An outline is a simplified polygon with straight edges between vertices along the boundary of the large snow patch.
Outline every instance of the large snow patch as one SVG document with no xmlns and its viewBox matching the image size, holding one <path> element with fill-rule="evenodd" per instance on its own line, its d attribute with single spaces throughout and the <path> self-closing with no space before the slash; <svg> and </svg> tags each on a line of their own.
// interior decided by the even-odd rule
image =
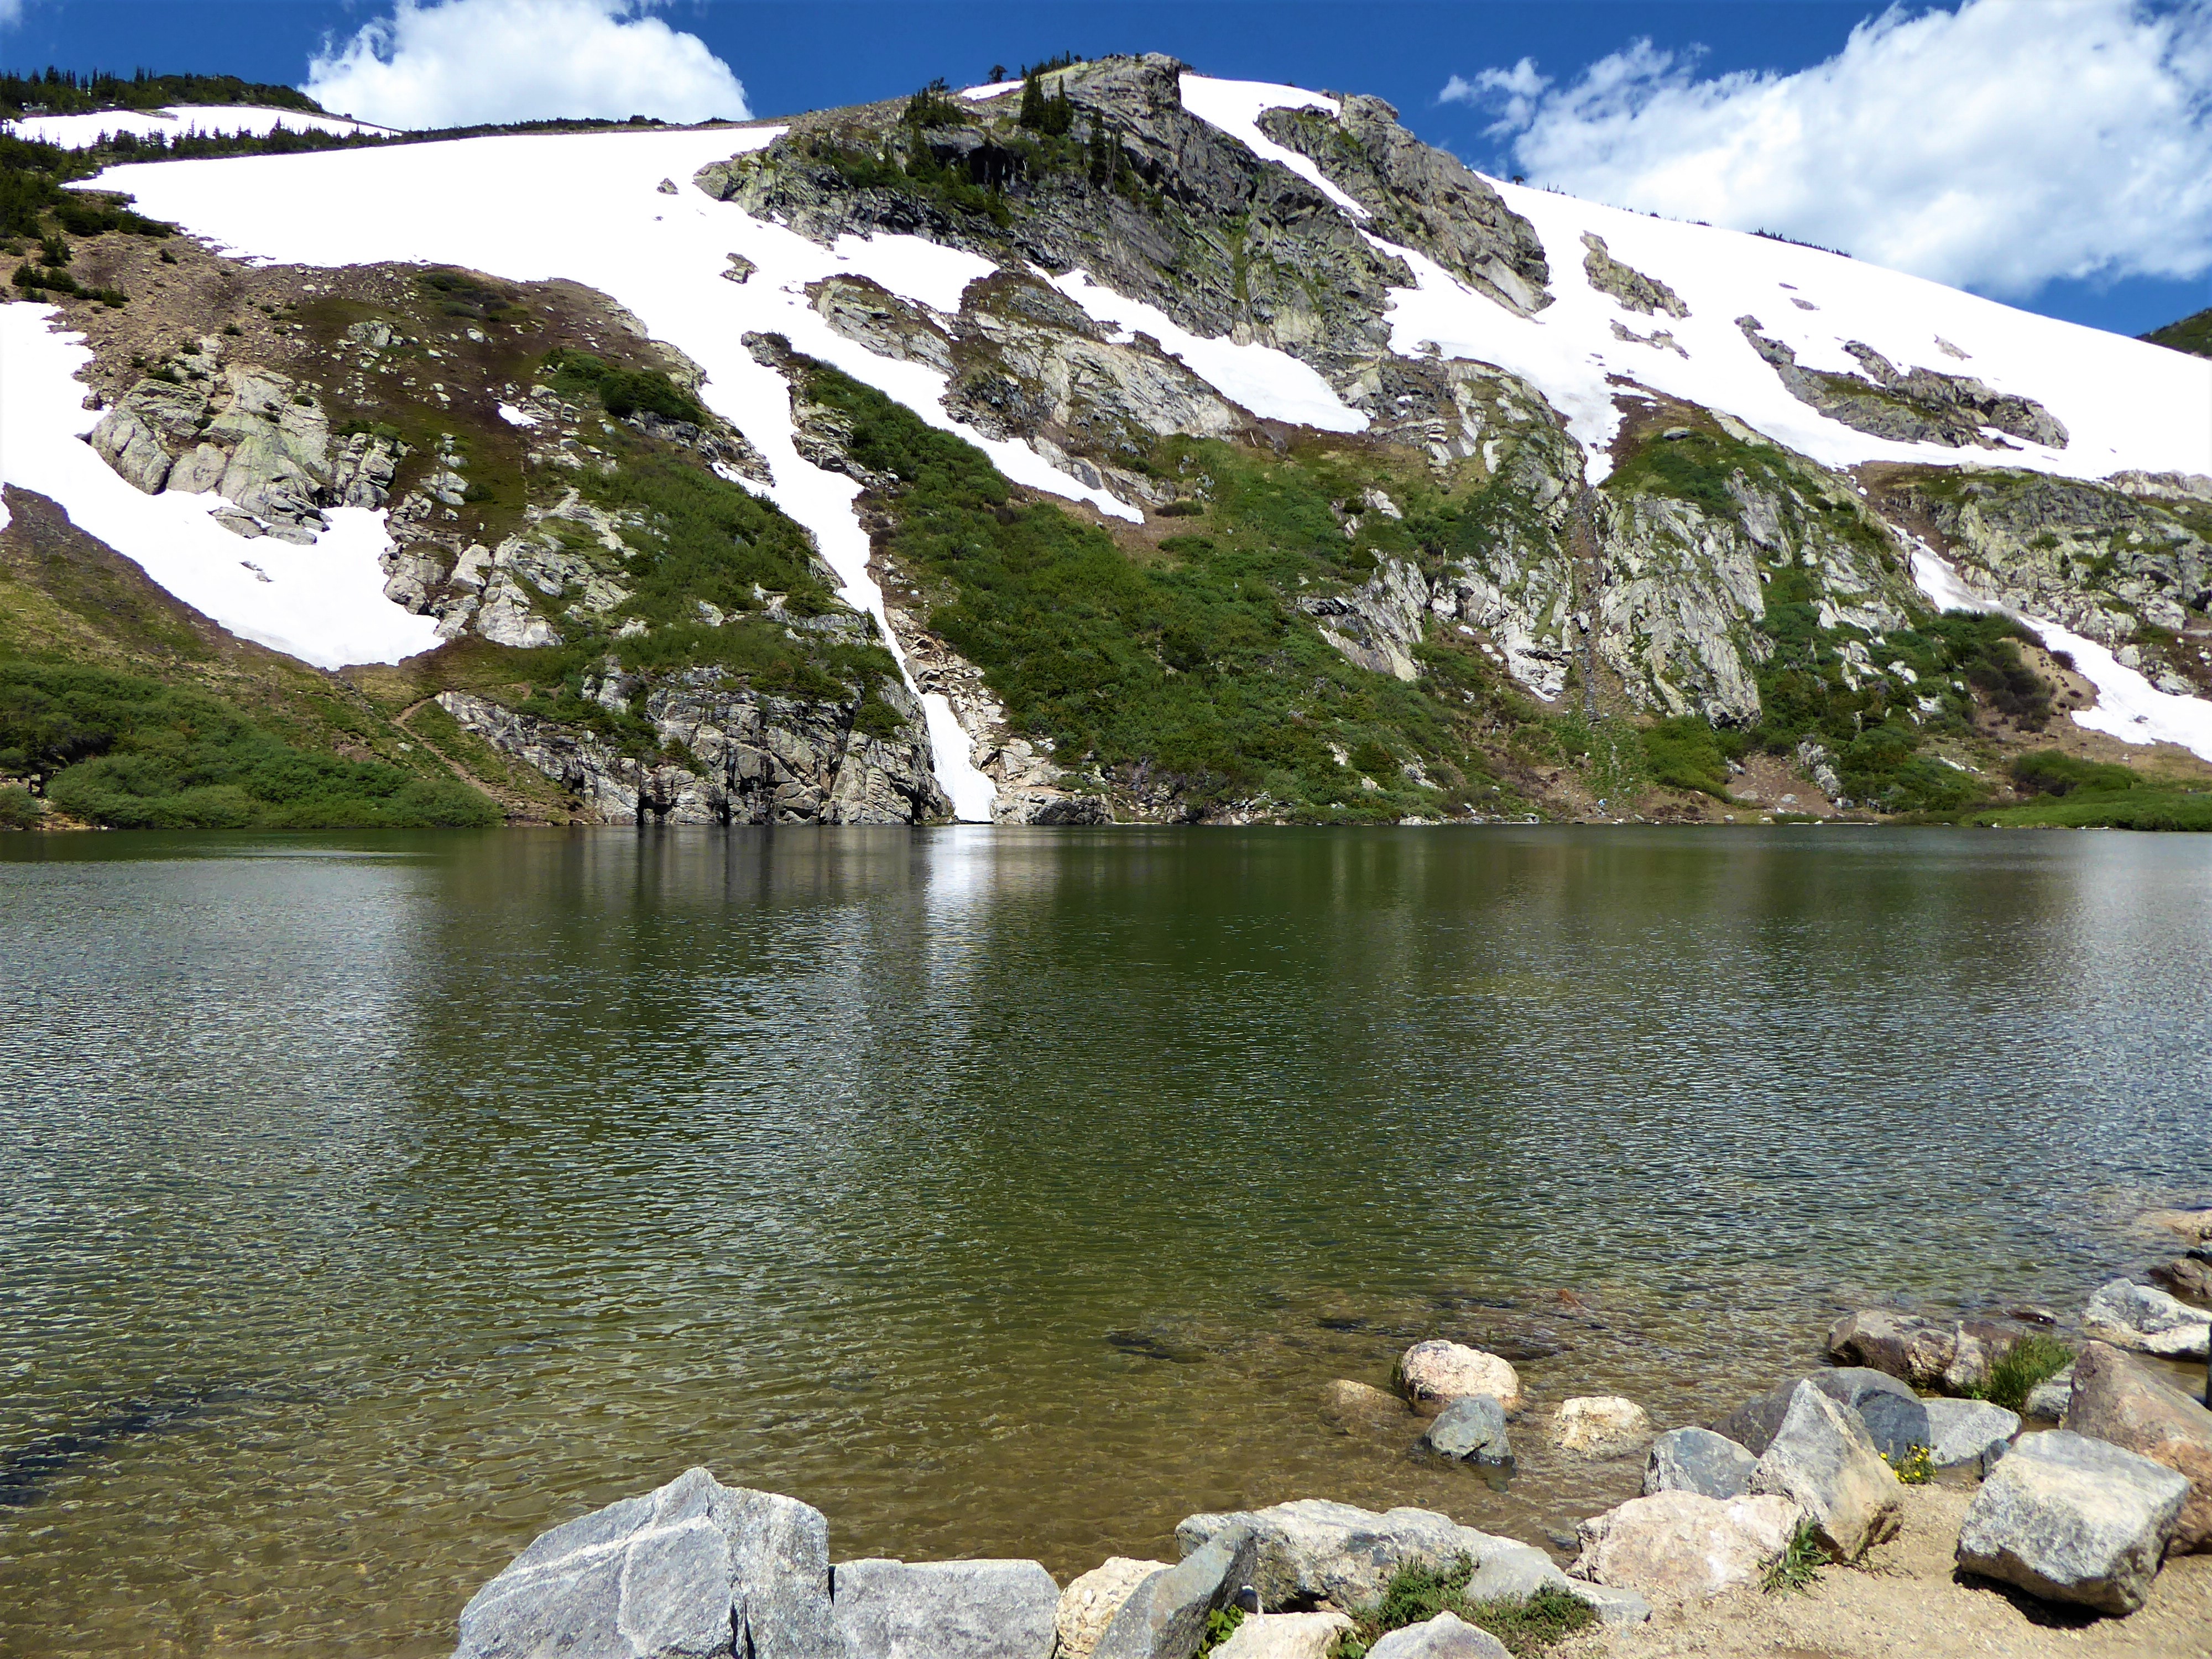
<svg viewBox="0 0 2212 1659">
<path fill-rule="evenodd" d="M 373 661 L 393 662 L 436 646 L 434 619 L 411 614 L 385 598 L 380 556 L 389 547 L 382 512 L 337 508 L 327 514 L 332 526 L 309 546 L 237 536 L 209 516 L 222 500 L 212 493 L 144 495 L 121 478 L 82 439 L 98 420 L 76 374 L 92 359 L 80 336 L 52 331 L 53 307 L 17 302 L 0 306 L 0 480 L 57 500 L 78 528 L 135 561 L 164 589 L 243 637 L 324 668 Z"/>
<path fill-rule="evenodd" d="M 142 137 L 158 135 L 173 141 L 183 137 L 264 136 L 280 125 L 295 133 L 309 131 L 342 135 L 387 132 L 391 130 L 343 118 L 258 106 L 177 106 L 149 112 L 112 111 L 78 114 L 28 116 L 0 124 L 0 130 L 21 138 L 76 149 L 93 148 L 105 139 L 123 133 Z"/>
</svg>

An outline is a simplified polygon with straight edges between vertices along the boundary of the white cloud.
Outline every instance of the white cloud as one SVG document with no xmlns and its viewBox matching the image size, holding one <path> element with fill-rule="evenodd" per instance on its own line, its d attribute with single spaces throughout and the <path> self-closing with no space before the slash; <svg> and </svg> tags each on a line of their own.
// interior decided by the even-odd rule
<svg viewBox="0 0 2212 1659">
<path fill-rule="evenodd" d="M 1954 284 L 2018 298 L 2056 278 L 2196 277 L 2212 266 L 2212 0 L 1966 1 L 1955 10 L 1911 15 L 1895 6 L 1856 27 L 1835 57 L 1795 74 L 1741 72 L 1698 79 L 1693 60 L 1638 41 L 1555 87 L 1529 62 L 1448 83 L 1443 98 L 1496 109 L 1519 169 L 1569 192 L 1677 217 L 1778 232 Z"/>
<path fill-rule="evenodd" d="M 394 127 L 421 128 L 556 118 L 651 116 L 678 122 L 750 116 L 741 82 L 696 35 L 678 32 L 647 12 L 654 0 L 398 0 L 393 15 L 368 24 L 341 45 L 328 40 L 311 63 L 304 89 L 328 109 Z"/>
<path fill-rule="evenodd" d="M 0 0 L 0 28 L 9 27 L 20 21 L 24 9 L 24 0 Z"/>
</svg>

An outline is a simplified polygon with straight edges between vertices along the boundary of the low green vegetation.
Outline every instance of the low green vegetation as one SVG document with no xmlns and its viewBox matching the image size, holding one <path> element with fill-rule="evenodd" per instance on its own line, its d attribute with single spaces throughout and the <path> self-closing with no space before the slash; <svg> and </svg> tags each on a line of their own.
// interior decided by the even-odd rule
<svg viewBox="0 0 2212 1659">
<path fill-rule="evenodd" d="M 0 118 L 14 118 L 33 112 L 62 114 L 113 109 L 146 111 L 174 105 L 247 106 L 322 114 L 321 107 L 295 87 L 246 82 L 235 76 L 192 74 L 157 75 L 142 68 L 129 77 L 98 71 L 85 75 L 50 65 L 43 71 L 0 74 Z"/>
<path fill-rule="evenodd" d="M 618 420 L 642 410 L 665 418 L 705 425 L 709 419 L 695 399 L 663 371 L 626 368 L 579 349 L 562 349 L 548 354 L 544 365 L 555 388 L 571 398 L 589 393 Z"/>
<path fill-rule="evenodd" d="M 1400 1569 L 1373 1606 L 1351 1611 L 1354 1628 L 1338 1639 L 1330 1659 L 1364 1659 L 1374 1644 L 1389 1632 L 1421 1623 L 1446 1612 L 1490 1632 L 1517 1659 L 1531 1659 L 1569 1636 L 1595 1626 L 1597 1615 L 1587 1602 L 1554 1585 L 1545 1585 L 1526 1599 L 1472 1600 L 1464 1594 L 1473 1575 L 1473 1563 L 1464 1557 L 1442 1569 L 1419 1564 Z"/>
<path fill-rule="evenodd" d="M 2025 805 L 1979 813 L 1974 822 L 1996 827 L 2110 828 L 2146 830 L 2212 830 L 2212 789 L 2186 787 L 2149 780 L 2124 766 L 2089 762 L 2053 750 L 2019 757 L 2008 769 L 2017 788 L 2035 797 Z"/>
<path fill-rule="evenodd" d="M 1932 1484 L 1935 1474 L 1932 1458 L 1932 1449 L 1923 1445 L 1913 1445 L 1907 1448 L 1902 1456 L 1893 1461 L 1886 1450 L 1880 1454 L 1900 1483 L 1908 1486 Z"/>
<path fill-rule="evenodd" d="M 45 806 L 28 789 L 20 785 L 0 787 L 0 830 L 27 830 L 37 827 L 46 816 Z"/>
<path fill-rule="evenodd" d="M 2212 308 L 2208 308 L 2142 335 L 2142 339 L 2181 351 L 2202 356 L 2212 356 Z"/>
<path fill-rule="evenodd" d="M 1108 534 L 1049 503 L 1020 501 L 981 453 L 866 386 L 818 363 L 803 370 L 805 394 L 849 423 L 854 462 L 891 478 L 890 550 L 931 594 L 930 625 L 981 669 L 1017 730 L 1048 738 L 1070 768 L 1098 769 L 1130 790 L 1173 793 L 1194 811 L 1263 798 L 1301 821 L 1387 821 L 1480 804 L 1516 807 L 1474 753 L 1460 725 L 1499 693 L 1470 653 L 1423 647 L 1424 684 L 1412 686 L 1347 663 L 1292 599 L 1316 581 L 1364 580 L 1374 558 L 1348 545 L 1328 506 L 1349 489 L 1356 469 L 1319 449 L 1267 459 L 1191 439 L 1164 440 L 1152 463 L 1162 472 L 1203 481 L 1209 503 L 1204 532 L 1170 538 L 1152 558 L 1132 557 Z M 1378 539 L 1409 539 L 1394 525 Z"/>
<path fill-rule="evenodd" d="M 2074 1362 L 2074 1349 L 2057 1338 L 2038 1333 L 2023 1337 L 2002 1353 L 1990 1365 L 1986 1376 L 1973 1396 L 2016 1413 L 2023 1411 L 2027 1399 L 2034 1389 Z"/>
<path fill-rule="evenodd" d="M 48 804 L 85 822 L 121 828 L 186 829 L 480 826 L 498 822 L 500 814 L 484 797 L 452 781 L 422 778 L 375 762 L 355 762 L 295 747 L 208 694 L 94 668 L 17 659 L 0 661 L 0 773 L 37 779 Z"/>
<path fill-rule="evenodd" d="M 1768 1566 L 1762 1581 L 1762 1589 L 1768 1595 L 1803 1593 L 1818 1581 L 1820 1572 L 1829 1559 L 1809 1519 L 1800 1522 L 1781 1554 Z"/>
<path fill-rule="evenodd" d="M 1205 1659 L 1231 1638 L 1243 1622 L 1245 1615 L 1243 1608 L 1231 1605 L 1212 1610 L 1208 1613 L 1205 1632 L 1193 1659 Z"/>
</svg>

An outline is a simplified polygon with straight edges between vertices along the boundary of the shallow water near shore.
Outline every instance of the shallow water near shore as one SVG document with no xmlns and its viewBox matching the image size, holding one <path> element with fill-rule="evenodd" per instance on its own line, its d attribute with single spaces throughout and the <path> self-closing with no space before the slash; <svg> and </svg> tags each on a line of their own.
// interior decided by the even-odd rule
<svg viewBox="0 0 2212 1659">
<path fill-rule="evenodd" d="M 1848 1304 L 2075 1308 L 2101 1276 L 2159 1259 L 2134 1218 L 2212 1188 L 2212 839 L 2106 835 L 1523 828 L 1477 830 L 493 832 L 477 836 L 0 837 L 0 1655 L 443 1654 L 465 1597 L 542 1528 L 700 1464 L 824 1509 L 837 1556 L 1037 1555 L 1063 1580 L 1111 1553 L 1166 1555 L 1181 1516 L 1304 1496 L 1424 1505 L 1534 1540 L 1634 1491 L 1641 1462 L 1579 1463 L 1544 1449 L 1543 1414 L 1570 1394 L 1626 1393 L 1665 1425 L 1710 1417 L 1817 1358 L 1820 1332 Z M 1316 1408 L 1331 1377 L 1386 1384 L 1397 1352 L 1436 1334 L 1515 1354 L 1532 1399 L 1510 1489 L 1413 1455 L 1413 1418 L 1340 1432 Z"/>
</svg>

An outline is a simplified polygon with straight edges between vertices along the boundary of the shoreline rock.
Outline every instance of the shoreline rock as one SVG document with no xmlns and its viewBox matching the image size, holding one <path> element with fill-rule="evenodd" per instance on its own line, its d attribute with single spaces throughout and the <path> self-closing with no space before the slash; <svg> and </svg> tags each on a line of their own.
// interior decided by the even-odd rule
<svg viewBox="0 0 2212 1659">
<path fill-rule="evenodd" d="M 1960 1569 L 2015 1585 L 2044 1600 L 2088 1607 L 2124 1616 L 2144 1605 L 2190 1488 L 2185 1478 L 2131 1451 L 2059 1429 L 2025 1436 L 1984 1482 L 1964 1518 L 1956 1553 Z"/>
<path fill-rule="evenodd" d="M 1832 1559 L 1851 1562 L 1894 1532 L 1900 1522 L 1901 1503 L 1898 1477 L 1882 1460 L 1858 1414 L 1808 1382 L 1797 1386 L 1782 1426 L 1751 1474 L 1749 1492 L 1786 1498 L 1802 1510 Z"/>
<path fill-rule="evenodd" d="M 2121 1447 L 2175 1471 L 2191 1486 L 2169 1546 L 2174 1553 L 2212 1551 L 2212 1411 L 2154 1376 L 2114 1346 L 2092 1340 L 2076 1361 L 2076 1379 L 2063 1424 L 2067 1430 Z"/>
<path fill-rule="evenodd" d="M 1576 1577 L 1635 1592 L 1659 1606 L 1712 1597 L 1754 1583 L 1788 1547 L 1803 1513 L 1789 1498 L 1761 1494 L 1721 1500 L 1684 1492 L 1668 1492 L 1631 1500 L 1579 1525 L 1580 1553 L 1569 1571 Z"/>
<path fill-rule="evenodd" d="M 1404 1352 L 1398 1364 L 1398 1381 L 1414 1405 L 1442 1407 L 1463 1398 L 1485 1395 L 1497 1401 L 1508 1417 L 1517 1414 L 1523 1401 L 1521 1382 L 1511 1364 L 1493 1353 L 1440 1339 L 1416 1343 Z"/>
</svg>

